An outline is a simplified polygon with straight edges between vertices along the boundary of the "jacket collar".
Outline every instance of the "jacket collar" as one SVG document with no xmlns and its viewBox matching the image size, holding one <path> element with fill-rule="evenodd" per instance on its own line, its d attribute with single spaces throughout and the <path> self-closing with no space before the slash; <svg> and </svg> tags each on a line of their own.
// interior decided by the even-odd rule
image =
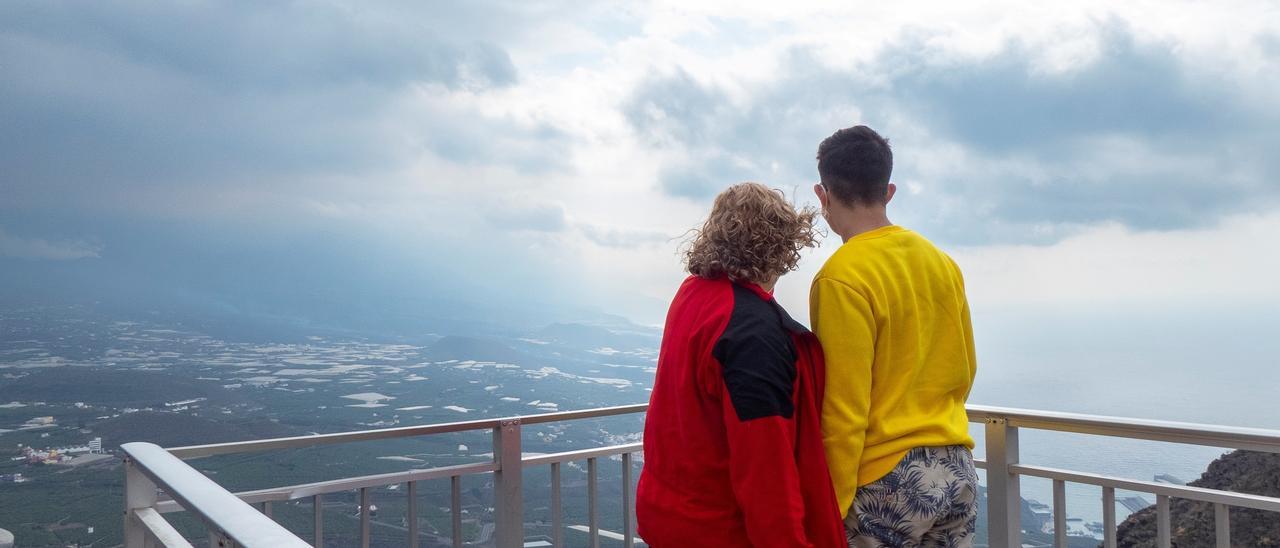
<svg viewBox="0 0 1280 548">
<path fill-rule="evenodd" d="M 766 290 L 755 283 L 744 281 L 735 281 L 734 284 L 754 293 L 763 300 L 772 304 L 780 319 L 783 325 L 789 332 L 797 334 L 809 333 L 809 330 L 790 316 L 781 305 L 777 303 L 772 292 Z"/>
<path fill-rule="evenodd" d="M 774 302 L 774 297 L 772 291 L 767 291 L 757 284 L 746 281 L 735 281 L 733 283 L 751 291 L 767 302 Z"/>
</svg>

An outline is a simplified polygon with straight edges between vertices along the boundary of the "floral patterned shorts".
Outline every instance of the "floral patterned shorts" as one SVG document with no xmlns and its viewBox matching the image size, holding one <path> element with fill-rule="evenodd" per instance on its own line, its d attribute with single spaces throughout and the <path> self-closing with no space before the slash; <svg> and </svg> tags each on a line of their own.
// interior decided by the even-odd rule
<svg viewBox="0 0 1280 548">
<path fill-rule="evenodd" d="M 847 539 L 851 548 L 910 547 L 968 548 L 972 545 L 977 515 L 977 476 L 970 450 L 962 445 L 941 447 L 923 447 L 912 449 L 887 476 L 858 489 L 853 505 L 845 522 Z"/>
</svg>

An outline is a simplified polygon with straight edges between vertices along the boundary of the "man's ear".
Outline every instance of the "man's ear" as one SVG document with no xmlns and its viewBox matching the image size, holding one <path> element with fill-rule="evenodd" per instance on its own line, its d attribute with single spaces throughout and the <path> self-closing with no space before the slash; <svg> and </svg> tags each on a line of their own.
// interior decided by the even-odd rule
<svg viewBox="0 0 1280 548">
<path fill-rule="evenodd" d="M 829 204 L 827 203 L 829 199 L 827 195 L 824 187 L 819 183 L 814 185 L 813 190 L 815 194 L 818 198 L 822 208 L 827 208 Z"/>
<path fill-rule="evenodd" d="M 890 182 L 887 186 L 887 190 L 885 200 L 885 204 L 888 204 L 893 198 L 896 193 L 896 185 Z"/>
</svg>

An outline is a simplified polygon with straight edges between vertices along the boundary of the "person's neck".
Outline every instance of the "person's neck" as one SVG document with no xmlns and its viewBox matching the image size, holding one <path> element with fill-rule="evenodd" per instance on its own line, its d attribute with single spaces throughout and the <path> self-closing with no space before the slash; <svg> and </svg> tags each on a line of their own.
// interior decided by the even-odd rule
<svg viewBox="0 0 1280 548">
<path fill-rule="evenodd" d="M 757 284 L 762 289 L 767 292 L 772 293 L 776 287 L 777 277 L 771 280 L 766 282 L 761 282 Z"/>
<path fill-rule="evenodd" d="M 756 286 L 768 293 L 772 293 L 780 276 L 774 276 L 768 280 L 743 280 L 742 283 L 744 283 Z"/>
<path fill-rule="evenodd" d="M 875 207 L 842 208 L 831 211 L 831 228 L 846 242 L 858 235 L 894 224 L 888 219 L 885 207 Z"/>
</svg>

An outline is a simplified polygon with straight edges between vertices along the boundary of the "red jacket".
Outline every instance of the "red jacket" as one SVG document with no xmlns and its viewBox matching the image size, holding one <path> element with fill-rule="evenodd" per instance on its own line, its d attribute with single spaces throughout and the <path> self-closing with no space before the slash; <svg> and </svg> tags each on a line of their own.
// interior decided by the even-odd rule
<svg viewBox="0 0 1280 548">
<path fill-rule="evenodd" d="M 644 435 L 644 466 L 639 481 L 636 509 L 639 535 L 654 548 L 700 547 L 847 547 L 825 459 L 819 423 L 824 377 L 822 352 L 815 336 L 789 317 L 768 292 L 754 285 L 691 276 L 684 281 L 668 313 Z"/>
</svg>

